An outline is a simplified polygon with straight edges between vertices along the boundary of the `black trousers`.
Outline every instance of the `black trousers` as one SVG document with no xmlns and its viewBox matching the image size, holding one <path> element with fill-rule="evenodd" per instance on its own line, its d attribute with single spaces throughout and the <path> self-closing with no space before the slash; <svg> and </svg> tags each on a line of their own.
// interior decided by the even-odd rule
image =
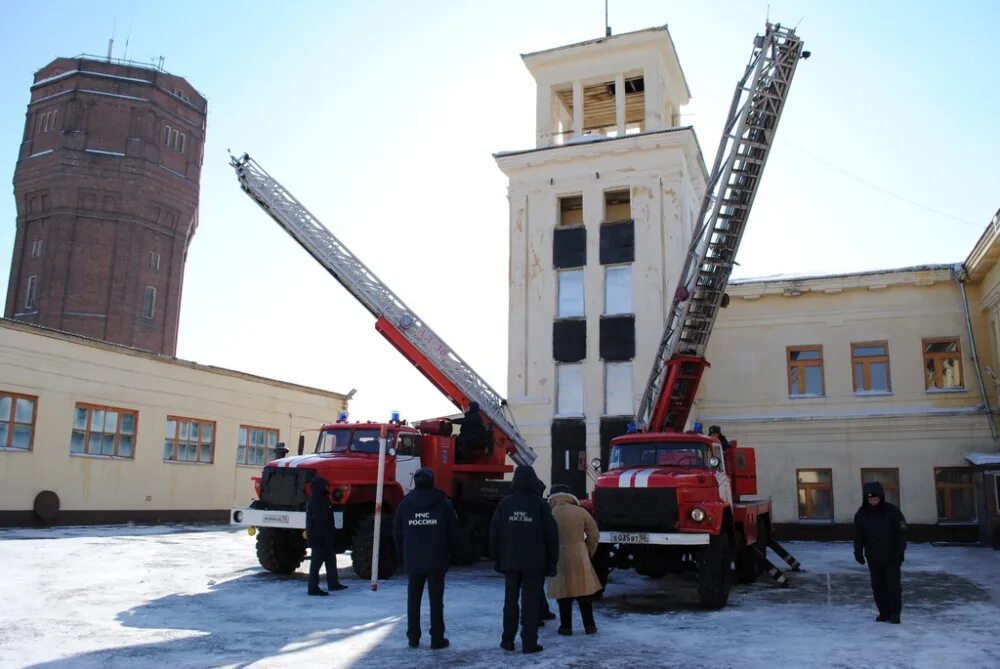
<svg viewBox="0 0 1000 669">
<path fill-rule="evenodd" d="M 596 626 L 593 615 L 593 605 L 591 596 L 571 598 L 562 598 L 557 600 L 560 618 L 560 628 L 567 629 L 572 629 L 572 604 L 574 600 L 578 603 L 583 623 L 585 629 L 595 628 Z"/>
<path fill-rule="evenodd" d="M 421 636 L 421 605 L 425 582 L 428 590 L 430 614 L 430 634 L 432 642 L 444 639 L 445 629 L 443 609 L 443 597 L 445 582 L 445 572 L 431 574 L 410 574 L 408 578 L 407 621 L 407 637 L 412 642 L 418 642 Z"/>
<path fill-rule="evenodd" d="M 308 588 L 313 591 L 319 587 L 319 572 L 321 565 L 325 564 L 327 581 L 328 588 L 335 586 L 339 583 L 336 560 L 336 555 L 332 549 L 324 551 L 323 549 L 313 548 L 311 552 L 308 582 Z"/>
<path fill-rule="evenodd" d="M 876 605 L 880 615 L 888 617 L 898 617 L 901 612 L 901 569 L 899 564 L 890 564 L 874 566 L 869 563 L 872 589 Z"/>
<path fill-rule="evenodd" d="M 521 639 L 523 648 L 530 648 L 537 645 L 540 614 L 540 603 L 544 595 L 543 591 L 544 573 L 508 572 L 505 576 L 505 597 L 503 611 L 503 625 L 502 642 L 512 643 L 517 632 L 519 621 L 521 622 Z"/>
</svg>

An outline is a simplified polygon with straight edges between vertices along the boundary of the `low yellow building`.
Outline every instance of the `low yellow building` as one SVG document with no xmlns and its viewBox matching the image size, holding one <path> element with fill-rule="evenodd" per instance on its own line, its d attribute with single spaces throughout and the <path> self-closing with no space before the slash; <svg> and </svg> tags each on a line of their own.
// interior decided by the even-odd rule
<svg viewBox="0 0 1000 669">
<path fill-rule="evenodd" d="M 902 507 L 916 536 L 986 541 L 997 533 L 999 458 L 995 458 L 997 385 L 991 371 L 997 368 L 997 306 L 1000 301 L 998 257 L 998 224 L 996 216 L 965 264 L 935 265 L 830 276 L 782 277 L 732 282 L 728 291 L 732 299 L 716 325 L 707 356 L 712 365 L 703 380 L 694 416 L 706 426 L 718 423 L 729 438 L 757 449 L 759 491 L 774 500 L 774 522 L 797 536 L 845 536 L 860 501 L 862 481 L 879 480 L 890 499 Z"/>
<path fill-rule="evenodd" d="M 344 395 L 199 364 L 7 320 L 0 322 L 0 526 L 41 522 L 74 523 L 189 521 L 225 521 L 230 507 L 246 505 L 254 496 L 252 482 L 281 441 L 295 449 L 300 433 L 331 421 L 348 405 Z"/>
</svg>

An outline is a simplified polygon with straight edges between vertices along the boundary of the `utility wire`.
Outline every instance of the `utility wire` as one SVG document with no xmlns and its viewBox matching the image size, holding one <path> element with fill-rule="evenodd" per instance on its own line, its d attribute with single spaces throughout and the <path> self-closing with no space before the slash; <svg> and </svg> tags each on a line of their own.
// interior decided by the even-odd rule
<svg viewBox="0 0 1000 669">
<path fill-rule="evenodd" d="M 852 179 L 884 194 L 914 206 L 963 224 L 974 226 L 978 228 L 983 228 L 984 224 L 970 221 L 933 208 L 900 195 L 855 175 L 840 167 L 782 138 L 781 142 L 786 144 L 822 164 Z"/>
</svg>

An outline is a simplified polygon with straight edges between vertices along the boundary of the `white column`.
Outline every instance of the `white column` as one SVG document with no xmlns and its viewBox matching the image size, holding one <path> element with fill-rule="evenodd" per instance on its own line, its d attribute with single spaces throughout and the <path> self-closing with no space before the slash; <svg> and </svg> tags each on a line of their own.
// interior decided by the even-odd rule
<svg viewBox="0 0 1000 669">
<path fill-rule="evenodd" d="M 554 127 L 553 100 L 554 94 L 549 83 L 539 81 L 536 88 L 536 148 L 542 148 L 553 144 Z"/>
<path fill-rule="evenodd" d="M 573 81 L 573 133 L 574 137 L 580 137 L 583 133 L 584 112 L 583 107 L 583 86 L 581 81 Z"/>
<path fill-rule="evenodd" d="M 623 73 L 618 73 L 615 79 L 615 87 L 616 123 L 617 135 L 620 137 L 626 135 L 626 102 L 625 79 Z"/>
</svg>

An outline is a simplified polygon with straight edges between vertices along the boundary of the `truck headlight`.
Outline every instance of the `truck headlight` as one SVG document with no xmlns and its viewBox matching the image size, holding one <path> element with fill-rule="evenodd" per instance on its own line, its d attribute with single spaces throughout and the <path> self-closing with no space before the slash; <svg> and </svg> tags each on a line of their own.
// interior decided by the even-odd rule
<svg viewBox="0 0 1000 669">
<path fill-rule="evenodd" d="M 694 507 L 689 513 L 689 517 L 694 521 L 699 523 L 705 520 L 706 516 L 705 512 L 702 508 L 698 507 Z"/>
<path fill-rule="evenodd" d="M 236 523 L 241 523 L 243 519 L 243 512 L 238 510 L 234 512 L 233 518 Z"/>
</svg>

